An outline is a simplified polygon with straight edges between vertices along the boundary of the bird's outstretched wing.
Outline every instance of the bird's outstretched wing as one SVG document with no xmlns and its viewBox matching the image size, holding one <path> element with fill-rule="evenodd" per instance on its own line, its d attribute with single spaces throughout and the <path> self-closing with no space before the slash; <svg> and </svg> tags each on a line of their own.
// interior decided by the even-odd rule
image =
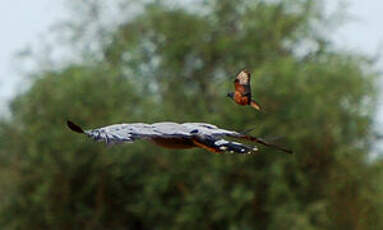
<svg viewBox="0 0 383 230">
<path fill-rule="evenodd" d="M 229 137 L 243 139 L 256 142 L 271 147 L 276 147 L 272 145 L 261 140 L 261 139 L 245 135 L 235 131 L 227 130 L 218 128 L 217 126 L 206 123 L 186 123 L 162 122 L 150 124 L 142 123 L 120 124 L 112 125 L 96 129 L 88 130 L 84 130 L 79 126 L 68 120 L 67 124 L 70 129 L 76 132 L 84 134 L 97 141 L 103 141 L 109 144 L 128 142 L 132 143 L 133 142 L 140 139 L 148 139 L 163 147 L 174 148 L 184 148 L 197 147 L 205 149 L 212 152 L 228 152 L 244 154 L 245 153 L 252 153 L 258 149 L 254 146 L 250 146 L 237 142 L 226 140 L 225 137 Z M 283 151 L 285 149 L 277 148 Z"/>
<path fill-rule="evenodd" d="M 241 70 L 240 73 L 238 73 L 234 81 L 235 91 L 241 94 L 241 96 L 244 96 L 249 97 L 249 101 L 251 97 L 250 76 L 251 78 L 250 73 L 245 69 L 243 70 Z"/>
</svg>

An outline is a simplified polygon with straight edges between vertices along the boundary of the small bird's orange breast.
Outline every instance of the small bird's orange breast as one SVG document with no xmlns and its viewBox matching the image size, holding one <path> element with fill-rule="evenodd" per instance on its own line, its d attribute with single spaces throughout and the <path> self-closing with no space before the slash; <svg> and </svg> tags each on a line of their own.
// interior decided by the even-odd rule
<svg viewBox="0 0 383 230">
<path fill-rule="evenodd" d="M 237 90 L 234 94 L 233 98 L 236 103 L 242 105 L 248 105 L 250 101 L 250 99 L 246 96 L 241 96 L 243 95 L 239 92 Z"/>
</svg>

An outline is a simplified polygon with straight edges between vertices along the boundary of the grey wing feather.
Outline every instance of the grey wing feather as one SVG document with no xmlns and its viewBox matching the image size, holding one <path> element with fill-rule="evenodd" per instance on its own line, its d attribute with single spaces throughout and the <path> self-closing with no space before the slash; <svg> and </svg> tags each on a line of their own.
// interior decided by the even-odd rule
<svg viewBox="0 0 383 230">
<path fill-rule="evenodd" d="M 83 131 L 86 135 L 97 141 L 104 141 L 110 144 L 114 143 L 129 142 L 133 142 L 139 139 L 147 139 L 159 137 L 164 138 L 184 137 L 185 138 L 193 136 L 194 134 L 190 132 L 188 128 L 176 123 L 170 122 L 161 122 L 157 123 L 151 124 L 140 123 L 124 124 L 120 124 L 112 125 L 96 129 L 89 130 Z"/>
<path fill-rule="evenodd" d="M 105 141 L 108 143 L 133 142 L 138 139 L 148 139 L 157 137 L 168 138 L 172 138 L 176 137 L 183 138 L 199 137 L 203 138 L 210 137 L 233 136 L 233 137 L 241 135 L 234 131 L 220 129 L 213 125 L 205 123 L 185 123 L 181 124 L 170 122 L 158 122 L 160 123 L 148 124 L 143 123 L 123 124 L 119 124 L 108 126 L 102 128 L 84 131 L 85 134 L 97 141 Z"/>
</svg>

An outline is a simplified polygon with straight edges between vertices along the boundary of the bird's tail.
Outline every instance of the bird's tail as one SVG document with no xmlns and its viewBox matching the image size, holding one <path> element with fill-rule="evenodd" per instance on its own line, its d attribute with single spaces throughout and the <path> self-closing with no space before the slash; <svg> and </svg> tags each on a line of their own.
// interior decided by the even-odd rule
<svg viewBox="0 0 383 230">
<path fill-rule="evenodd" d="M 247 135 L 242 135 L 238 138 L 245 139 L 251 141 L 256 142 L 265 146 L 277 149 L 284 152 L 291 154 L 294 152 L 291 150 L 269 142 L 264 140 L 261 138 L 256 137 Z"/>
<path fill-rule="evenodd" d="M 259 103 L 258 103 L 254 100 L 253 99 L 250 103 L 250 106 L 258 110 L 259 111 L 263 111 L 263 110 Z"/>
<path fill-rule="evenodd" d="M 73 131 L 75 132 L 84 134 L 85 133 L 83 129 L 79 126 L 72 122 L 68 120 L 67 122 L 67 126 Z"/>
</svg>

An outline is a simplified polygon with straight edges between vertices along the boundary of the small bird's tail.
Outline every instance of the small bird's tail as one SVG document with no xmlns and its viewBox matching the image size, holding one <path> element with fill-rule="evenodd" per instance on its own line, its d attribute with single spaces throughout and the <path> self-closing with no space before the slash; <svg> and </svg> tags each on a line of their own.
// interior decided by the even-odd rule
<svg viewBox="0 0 383 230">
<path fill-rule="evenodd" d="M 263 111 L 262 106 L 261 108 L 260 104 L 253 100 L 250 102 L 250 106 L 258 110 L 259 111 Z"/>
<path fill-rule="evenodd" d="M 67 122 L 67 126 L 73 131 L 79 133 L 85 133 L 83 129 L 79 126 L 68 120 Z"/>
<path fill-rule="evenodd" d="M 247 135 L 241 135 L 240 138 L 256 142 L 261 144 L 265 146 L 274 148 L 287 153 L 292 154 L 293 152 L 292 150 L 288 149 L 272 143 L 266 141 L 260 138 L 255 137 Z"/>
</svg>

